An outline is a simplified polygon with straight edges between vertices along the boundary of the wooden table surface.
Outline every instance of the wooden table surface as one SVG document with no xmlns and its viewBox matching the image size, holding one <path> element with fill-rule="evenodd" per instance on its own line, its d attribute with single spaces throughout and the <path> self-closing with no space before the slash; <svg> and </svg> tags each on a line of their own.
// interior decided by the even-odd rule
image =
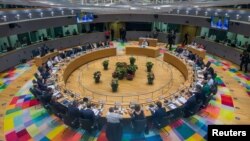
<svg viewBox="0 0 250 141">
<path fill-rule="evenodd" d="M 187 50 L 192 51 L 192 53 L 194 53 L 198 55 L 200 57 L 204 59 L 205 59 L 206 54 L 206 50 L 202 49 L 194 48 L 196 47 L 192 46 L 188 45 L 187 47 L 186 45 Z"/>
<path fill-rule="evenodd" d="M 127 55 L 137 55 L 146 56 L 154 58 L 158 57 L 160 54 L 160 49 L 156 47 L 149 47 L 151 46 L 143 48 L 138 45 L 128 45 L 125 47 L 125 51 Z"/>
<path fill-rule="evenodd" d="M 158 39 L 152 38 L 139 38 L 139 44 L 140 46 L 145 39 L 146 39 L 147 43 L 148 41 L 149 46 L 156 47 L 158 42 Z"/>
<path fill-rule="evenodd" d="M 57 74 L 58 76 L 58 84 L 61 89 L 60 90 L 63 97 L 57 101 L 61 102 L 65 99 L 67 99 L 71 101 L 76 99 L 80 101 L 82 101 L 83 97 L 79 96 L 80 97 L 72 97 L 68 94 L 65 94 L 65 90 L 66 88 L 65 84 L 71 73 L 78 68 L 83 65 L 90 62 L 98 59 L 116 55 L 116 48 L 110 48 L 106 49 L 103 49 L 87 53 L 81 56 L 75 58 L 66 63 Z M 183 84 L 178 84 L 180 85 L 176 88 L 180 91 L 179 92 L 184 89 L 186 91 L 188 86 L 189 87 L 192 81 L 192 75 L 193 77 L 190 67 L 184 61 L 177 57 L 169 53 L 165 53 L 164 56 L 163 60 L 168 63 L 174 66 L 175 67 L 184 75 L 185 81 Z M 151 112 L 148 109 L 149 105 L 159 100 L 163 102 L 167 98 L 163 97 L 158 99 L 146 101 L 142 103 L 139 103 L 144 111 L 146 116 L 151 116 Z M 123 110 L 123 117 L 126 118 L 130 118 L 129 112 L 127 111 L 131 108 L 129 108 L 129 104 L 123 105 L 125 104 L 121 103 L 121 106 Z M 101 116 L 106 116 L 108 109 L 113 105 L 106 105 L 104 104 L 103 110 Z M 127 47 L 130 48 L 135 48 L 144 50 L 157 51 L 157 49 L 155 48 L 147 48 L 131 47 Z M 94 99 L 91 99 L 91 102 L 97 105 L 101 102 Z M 171 96 L 171 97 L 171 98 L 176 95 L 176 93 Z M 171 109 L 166 108 L 167 112 Z"/>
</svg>

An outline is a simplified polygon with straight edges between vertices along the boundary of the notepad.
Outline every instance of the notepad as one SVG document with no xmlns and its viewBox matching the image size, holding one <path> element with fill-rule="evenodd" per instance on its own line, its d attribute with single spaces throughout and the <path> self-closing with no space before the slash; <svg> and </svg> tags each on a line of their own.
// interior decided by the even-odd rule
<svg viewBox="0 0 250 141">
<path fill-rule="evenodd" d="M 177 108 L 176 105 L 172 104 L 170 104 L 167 106 L 171 108 L 169 109 L 173 109 Z"/>
<path fill-rule="evenodd" d="M 178 99 L 182 104 L 186 103 L 187 100 L 183 97 L 179 97 Z"/>
</svg>

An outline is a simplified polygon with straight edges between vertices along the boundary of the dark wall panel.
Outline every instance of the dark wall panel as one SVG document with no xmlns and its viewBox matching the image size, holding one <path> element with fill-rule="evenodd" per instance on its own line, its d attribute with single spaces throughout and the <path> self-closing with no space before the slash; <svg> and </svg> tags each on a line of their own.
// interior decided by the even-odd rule
<svg viewBox="0 0 250 141">
<path fill-rule="evenodd" d="M 36 30 L 46 28 L 60 26 L 66 25 L 75 24 L 76 21 L 75 20 L 73 17 L 63 17 L 59 18 L 53 18 L 40 20 L 36 20 L 24 22 L 15 23 L 19 26 L 15 26 L 14 28 L 10 28 L 9 24 L 5 25 L 1 25 L 0 28 L 0 37 L 2 37 L 16 34 L 33 31 Z"/>
</svg>

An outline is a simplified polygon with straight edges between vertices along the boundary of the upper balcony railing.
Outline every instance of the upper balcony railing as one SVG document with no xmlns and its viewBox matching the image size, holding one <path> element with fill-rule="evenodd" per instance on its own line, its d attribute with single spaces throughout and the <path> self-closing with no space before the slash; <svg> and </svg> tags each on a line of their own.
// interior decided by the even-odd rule
<svg viewBox="0 0 250 141">
<path fill-rule="evenodd" d="M 219 8 L 215 9 L 216 8 L 181 8 L 168 10 L 167 12 L 164 12 L 157 8 L 150 11 L 143 11 L 139 9 L 128 10 L 120 9 L 118 13 L 118 11 L 111 12 L 113 11 L 106 10 L 105 12 L 105 10 L 100 13 L 100 11 L 96 10 L 89 9 L 83 11 L 89 12 L 93 12 L 96 14 L 126 14 L 130 13 L 153 14 L 157 14 L 162 15 L 160 14 L 187 16 L 206 18 L 210 18 L 212 15 L 221 16 L 225 16 L 229 17 L 231 21 L 238 22 L 242 22 L 248 24 L 250 24 L 250 11 L 248 10 L 235 10 Z M 77 12 L 78 14 L 81 10 L 76 10 L 64 8 L 65 9 L 59 8 L 45 8 L 43 9 L 34 9 L 16 10 L 0 11 L 0 25 L 25 21 L 41 19 L 60 17 L 67 16 L 75 16 Z"/>
</svg>

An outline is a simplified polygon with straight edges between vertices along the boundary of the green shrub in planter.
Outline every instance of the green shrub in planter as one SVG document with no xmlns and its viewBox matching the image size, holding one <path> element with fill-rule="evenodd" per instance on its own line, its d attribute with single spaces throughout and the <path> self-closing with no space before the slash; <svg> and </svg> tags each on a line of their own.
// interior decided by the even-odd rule
<svg viewBox="0 0 250 141">
<path fill-rule="evenodd" d="M 133 57 L 128 58 L 130 59 L 130 65 L 134 65 L 136 60 L 136 59 L 137 58 Z"/>
<path fill-rule="evenodd" d="M 133 74 L 133 76 L 138 68 L 137 65 L 128 65 L 127 70 L 128 75 L 129 74 Z"/>
<path fill-rule="evenodd" d="M 119 80 L 121 80 L 125 77 L 123 76 L 126 76 L 126 69 L 124 68 L 117 68 L 116 71 L 117 76 Z"/>
<path fill-rule="evenodd" d="M 117 72 L 116 71 L 112 73 L 112 77 L 115 78 L 119 77 L 118 76 Z"/>
<path fill-rule="evenodd" d="M 127 80 L 133 80 L 134 76 L 135 75 L 131 74 L 128 73 L 126 77 L 127 77 Z"/>
<path fill-rule="evenodd" d="M 127 63 L 125 62 L 117 62 L 116 64 L 116 68 L 121 68 L 125 67 L 126 68 L 127 67 Z"/>
<path fill-rule="evenodd" d="M 148 84 L 152 85 L 155 78 L 154 73 L 153 72 L 149 72 L 147 76 L 148 80 Z"/>
<path fill-rule="evenodd" d="M 101 72 L 100 71 L 96 71 L 94 74 L 94 77 L 93 77 L 95 81 L 95 83 L 99 83 L 100 82 Z"/>
<path fill-rule="evenodd" d="M 104 70 L 108 70 L 109 60 L 104 60 L 102 64 L 103 64 Z"/>
<path fill-rule="evenodd" d="M 112 79 L 111 84 L 112 92 L 117 92 L 118 86 L 119 86 L 118 81 L 118 79 Z"/>
<path fill-rule="evenodd" d="M 151 72 L 152 69 L 154 64 L 152 62 L 148 62 L 146 63 L 147 71 L 147 72 Z"/>
</svg>

